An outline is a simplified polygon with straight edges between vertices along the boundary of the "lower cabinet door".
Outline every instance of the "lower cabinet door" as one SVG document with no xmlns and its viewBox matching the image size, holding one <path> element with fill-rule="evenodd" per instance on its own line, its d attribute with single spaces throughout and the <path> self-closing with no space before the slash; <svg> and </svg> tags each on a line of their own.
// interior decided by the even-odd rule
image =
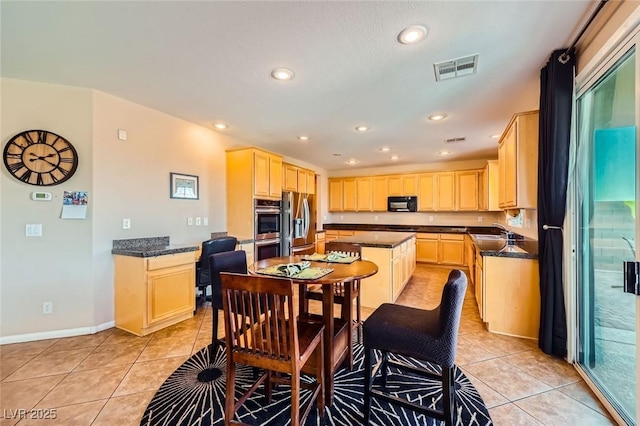
<svg viewBox="0 0 640 426">
<path fill-rule="evenodd" d="M 175 316 L 193 311 L 195 307 L 195 275 L 194 264 L 189 264 L 169 268 L 165 268 L 154 271 L 150 271 L 147 276 L 147 320 L 145 326 L 151 325 L 157 322 L 169 319 Z"/>
</svg>

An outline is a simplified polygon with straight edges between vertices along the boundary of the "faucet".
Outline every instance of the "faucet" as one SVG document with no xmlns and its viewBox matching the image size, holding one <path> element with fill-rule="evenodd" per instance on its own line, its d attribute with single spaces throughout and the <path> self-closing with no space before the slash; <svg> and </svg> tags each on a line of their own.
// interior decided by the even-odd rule
<svg viewBox="0 0 640 426">
<path fill-rule="evenodd" d="M 508 242 L 512 243 L 515 239 L 515 233 L 505 226 L 500 223 L 492 223 L 492 225 L 501 229 L 506 233 L 507 238 Z"/>
</svg>

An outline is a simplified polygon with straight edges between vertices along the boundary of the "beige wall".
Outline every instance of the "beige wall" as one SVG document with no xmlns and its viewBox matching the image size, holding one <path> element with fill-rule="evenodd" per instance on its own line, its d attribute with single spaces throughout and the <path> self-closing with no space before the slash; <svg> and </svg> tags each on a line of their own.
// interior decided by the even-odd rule
<svg viewBox="0 0 640 426">
<path fill-rule="evenodd" d="M 53 194 L 53 202 L 31 202 L 30 195 L 37 187 L 24 184 L 9 175 L 5 167 L 1 170 L 2 194 L 0 239 L 4 248 L 2 252 L 2 277 L 0 293 L 2 311 L 0 336 L 93 326 L 93 319 L 92 250 L 94 218 L 92 167 L 92 91 L 84 89 L 3 79 L 0 83 L 2 87 L 2 126 L 0 130 L 3 147 L 14 134 L 31 129 L 46 129 L 66 137 L 76 148 L 80 160 L 76 174 L 64 184 L 43 189 Z M 89 218 L 85 220 L 60 220 L 63 190 L 89 191 Z M 43 224 L 43 237 L 25 237 L 25 226 L 29 223 Z M 42 301 L 53 301 L 53 315 L 42 315 Z"/>
<path fill-rule="evenodd" d="M 222 134 L 139 105 L 93 90 L 8 79 L 2 79 L 2 146 L 13 135 L 27 129 L 47 129 L 67 137 L 77 149 L 80 159 L 77 173 L 62 185 L 44 188 L 55 196 L 52 202 L 33 202 L 29 197 L 35 187 L 18 182 L 2 167 L 0 182 L 2 193 L 0 242 L 4 248 L 1 259 L 1 315 L 0 342 L 37 339 L 44 333 L 53 331 L 63 335 L 87 333 L 110 324 L 113 319 L 113 263 L 110 251 L 113 239 L 169 235 L 173 243 L 199 243 L 213 232 L 226 230 L 225 147 L 238 142 Z M 87 220 L 60 220 L 61 198 L 64 190 L 89 190 L 89 216 Z M 169 198 L 169 171 L 197 175 L 200 179 L 200 200 L 175 200 Z M 43 223 L 43 237 L 24 237 L 26 223 Z M 209 226 L 187 226 L 187 216 L 209 217 Z M 53 301 L 53 315 L 42 315 L 42 301 Z M 128 141 L 117 140 L 117 129 L 127 129 Z M 131 230 L 122 230 L 122 220 L 126 217 L 131 219 Z"/>
</svg>

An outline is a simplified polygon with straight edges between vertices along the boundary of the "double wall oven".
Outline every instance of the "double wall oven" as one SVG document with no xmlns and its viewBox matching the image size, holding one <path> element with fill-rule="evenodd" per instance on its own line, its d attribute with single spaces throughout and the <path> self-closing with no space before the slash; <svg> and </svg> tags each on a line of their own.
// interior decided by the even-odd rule
<svg viewBox="0 0 640 426">
<path fill-rule="evenodd" d="M 281 255 L 281 231 L 282 209 L 280 200 L 275 200 L 255 199 L 254 203 L 255 219 L 255 253 L 256 261 L 273 257 L 277 257 Z"/>
</svg>

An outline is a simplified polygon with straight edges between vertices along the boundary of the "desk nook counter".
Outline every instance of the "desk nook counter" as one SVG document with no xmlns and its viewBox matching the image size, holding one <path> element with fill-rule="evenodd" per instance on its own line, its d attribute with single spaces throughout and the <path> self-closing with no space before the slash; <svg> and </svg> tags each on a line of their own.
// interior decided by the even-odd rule
<svg viewBox="0 0 640 426">
<path fill-rule="evenodd" d="M 168 237 L 155 237 L 126 240 L 114 240 L 113 245 L 114 263 L 115 269 L 114 276 L 115 322 L 116 327 L 140 336 L 144 336 L 168 326 L 192 317 L 195 306 L 195 266 L 197 246 L 170 246 Z"/>
<path fill-rule="evenodd" d="M 378 274 L 362 280 L 361 301 L 362 305 L 372 308 L 376 308 L 384 303 L 394 303 L 415 270 L 416 264 L 416 234 L 412 232 L 397 232 L 376 231 L 359 233 L 352 236 L 340 237 L 332 241 L 359 244 L 362 248 L 362 258 L 378 265 Z"/>
</svg>

